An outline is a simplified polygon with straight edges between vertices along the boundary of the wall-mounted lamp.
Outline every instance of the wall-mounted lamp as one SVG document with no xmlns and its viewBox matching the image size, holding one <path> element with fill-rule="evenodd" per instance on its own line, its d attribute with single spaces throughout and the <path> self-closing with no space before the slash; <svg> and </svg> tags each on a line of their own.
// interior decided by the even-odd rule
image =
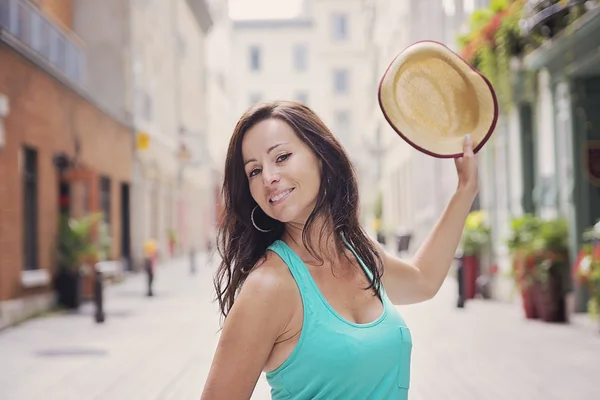
<svg viewBox="0 0 600 400">
<path fill-rule="evenodd" d="M 4 119 L 9 113 L 9 98 L 5 95 L 0 93 L 0 150 L 4 148 L 5 144 L 5 138 Z"/>
</svg>

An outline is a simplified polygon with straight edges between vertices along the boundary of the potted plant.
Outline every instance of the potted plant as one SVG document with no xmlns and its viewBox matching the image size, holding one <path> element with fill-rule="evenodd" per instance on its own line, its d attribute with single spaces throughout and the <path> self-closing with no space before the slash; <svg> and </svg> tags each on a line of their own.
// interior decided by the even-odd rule
<svg viewBox="0 0 600 400">
<path fill-rule="evenodd" d="M 521 294 L 523 307 L 526 318 L 531 319 L 538 318 L 539 314 L 534 301 L 535 294 L 537 290 L 537 283 L 535 275 L 535 264 L 532 256 L 533 250 L 533 243 L 539 232 L 541 221 L 538 217 L 531 214 L 526 214 L 520 217 L 512 219 L 510 229 L 510 233 L 507 242 L 507 246 L 511 255 L 511 274 L 516 286 Z"/>
<path fill-rule="evenodd" d="M 532 253 L 534 268 L 534 279 L 540 286 L 534 298 L 535 304 L 541 318 L 547 322 L 567 322 L 566 297 L 569 275 L 569 244 L 568 223 L 564 217 L 541 221 L 538 233 L 532 244 Z"/>
<path fill-rule="evenodd" d="M 483 251 L 490 242 L 491 234 L 491 228 L 487 225 L 485 212 L 480 210 L 470 212 L 467 217 L 461 240 L 461 244 L 463 259 L 463 265 L 464 271 L 463 275 L 465 288 L 465 298 L 468 299 L 474 298 L 476 293 L 476 283 L 479 273 L 480 262 Z"/>
<path fill-rule="evenodd" d="M 66 216 L 62 216 L 59 221 L 59 227 L 56 246 L 56 257 L 58 269 L 55 278 L 55 289 L 57 293 L 57 300 L 59 305 L 69 309 L 77 309 L 81 301 L 81 270 L 82 264 L 97 256 L 97 252 L 93 240 L 93 230 L 98 218 L 95 214 L 81 219 L 74 219 Z"/>
<path fill-rule="evenodd" d="M 584 243 L 575 264 L 575 278 L 588 289 L 590 297 L 588 303 L 588 313 L 592 319 L 600 320 L 600 228 L 600 221 L 598 221 L 594 227 L 587 230 L 583 235 Z"/>
</svg>

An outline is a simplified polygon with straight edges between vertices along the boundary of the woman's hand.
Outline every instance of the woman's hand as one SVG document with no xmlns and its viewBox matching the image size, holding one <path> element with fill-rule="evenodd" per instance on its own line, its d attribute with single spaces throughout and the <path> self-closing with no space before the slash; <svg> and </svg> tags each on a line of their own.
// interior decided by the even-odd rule
<svg viewBox="0 0 600 400">
<path fill-rule="evenodd" d="M 475 197 L 478 191 L 479 182 L 478 177 L 478 168 L 477 159 L 473 151 L 473 143 L 470 135 L 466 135 L 463 146 L 463 156 L 455 159 L 455 163 L 458 176 L 458 186 L 457 190 L 469 194 Z"/>
</svg>

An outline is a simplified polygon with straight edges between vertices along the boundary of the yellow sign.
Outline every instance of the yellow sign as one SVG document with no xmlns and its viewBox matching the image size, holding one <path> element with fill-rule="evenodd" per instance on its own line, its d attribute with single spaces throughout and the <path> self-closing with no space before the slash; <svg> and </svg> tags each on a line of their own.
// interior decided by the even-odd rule
<svg viewBox="0 0 600 400">
<path fill-rule="evenodd" d="M 142 132 L 137 132 L 136 137 L 136 146 L 138 150 L 147 150 L 150 144 L 150 137 L 148 133 Z"/>
</svg>

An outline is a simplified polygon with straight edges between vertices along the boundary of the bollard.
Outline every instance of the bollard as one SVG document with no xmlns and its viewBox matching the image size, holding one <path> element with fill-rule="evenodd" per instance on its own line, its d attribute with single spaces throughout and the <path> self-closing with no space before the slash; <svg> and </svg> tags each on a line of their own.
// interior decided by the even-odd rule
<svg viewBox="0 0 600 400">
<path fill-rule="evenodd" d="M 96 323 L 103 323 L 105 320 L 105 314 L 103 310 L 103 285 L 102 272 L 96 269 L 95 269 L 94 292 L 95 314 L 95 319 Z"/>
<path fill-rule="evenodd" d="M 147 276 L 147 296 L 152 298 L 153 294 L 152 286 L 154 278 L 153 263 L 153 259 L 149 257 L 147 257 L 145 261 L 145 268 Z"/>
<path fill-rule="evenodd" d="M 192 275 L 196 273 L 195 254 L 195 248 L 191 248 L 190 251 L 190 270 Z"/>
</svg>

